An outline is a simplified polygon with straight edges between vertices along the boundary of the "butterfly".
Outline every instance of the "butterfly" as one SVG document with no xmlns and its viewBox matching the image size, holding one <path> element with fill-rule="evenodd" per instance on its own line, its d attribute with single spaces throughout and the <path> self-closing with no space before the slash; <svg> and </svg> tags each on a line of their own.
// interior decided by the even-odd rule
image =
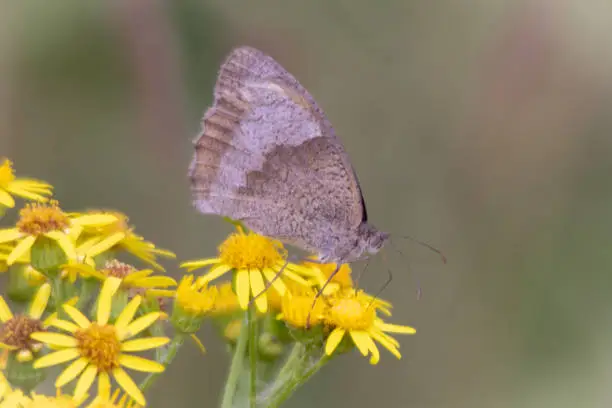
<svg viewBox="0 0 612 408">
<path fill-rule="evenodd" d="M 204 114 L 201 132 L 194 141 L 195 153 L 189 168 L 189 174 L 194 205 L 201 213 L 221 215 L 241 222 L 252 231 L 317 254 L 321 262 L 341 264 L 358 260 L 378 252 L 389 238 L 389 234 L 380 231 L 368 222 L 366 207 L 358 180 L 344 148 L 326 116 L 306 89 L 273 58 L 254 48 L 243 46 L 233 50 L 221 65 L 214 91 L 214 103 Z"/>
</svg>

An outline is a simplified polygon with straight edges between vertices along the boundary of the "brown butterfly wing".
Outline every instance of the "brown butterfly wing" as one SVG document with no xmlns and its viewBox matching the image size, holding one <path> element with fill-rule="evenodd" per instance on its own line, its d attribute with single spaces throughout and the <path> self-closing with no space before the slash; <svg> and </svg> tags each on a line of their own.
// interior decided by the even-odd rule
<svg viewBox="0 0 612 408">
<path fill-rule="evenodd" d="M 233 51 L 221 67 L 214 93 L 214 105 L 205 112 L 201 132 L 195 142 L 195 153 L 189 172 L 195 205 L 201 212 L 217 214 L 244 221 L 247 226 L 258 232 L 312 250 L 334 244 L 324 242 L 327 238 L 325 229 L 352 230 L 365 220 L 365 208 L 357 179 L 346 154 L 330 123 L 309 93 L 299 84 L 297 80 L 270 57 L 250 47 L 241 47 Z"/>
</svg>

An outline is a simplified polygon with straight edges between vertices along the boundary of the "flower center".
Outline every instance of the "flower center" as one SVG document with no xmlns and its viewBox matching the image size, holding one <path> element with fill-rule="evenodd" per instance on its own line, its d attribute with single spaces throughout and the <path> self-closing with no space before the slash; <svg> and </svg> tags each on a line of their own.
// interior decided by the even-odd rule
<svg viewBox="0 0 612 408">
<path fill-rule="evenodd" d="M 35 332 L 44 331 L 43 325 L 41 321 L 37 319 L 33 319 L 25 315 L 16 315 L 5 323 L 0 330 L 0 338 L 2 342 L 8 345 L 16 347 L 21 350 L 26 349 L 30 351 L 35 351 L 39 348 L 38 343 L 30 338 L 30 335 Z"/>
<path fill-rule="evenodd" d="M 96 323 L 92 323 L 87 329 L 80 330 L 75 333 L 75 337 L 77 340 L 79 350 L 82 356 L 86 358 L 100 370 L 107 372 L 119 367 L 119 358 L 121 347 L 115 328 L 108 325 L 101 326 Z"/>
<path fill-rule="evenodd" d="M 13 169 L 11 161 L 5 159 L 3 163 L 0 166 L 0 188 L 6 189 L 15 178 Z"/>
<path fill-rule="evenodd" d="M 129 264 L 123 263 L 117 260 L 108 260 L 105 264 L 101 272 L 110 277 L 115 277 L 121 279 L 123 279 L 135 271 L 135 268 Z"/>
<path fill-rule="evenodd" d="M 53 231 L 65 231 L 70 225 L 70 221 L 68 217 L 59 207 L 57 201 L 52 201 L 48 204 L 34 203 L 28 204 L 20 210 L 20 218 L 16 226 L 23 233 L 36 236 Z"/>
<path fill-rule="evenodd" d="M 247 234 L 241 233 L 233 233 L 219 247 L 219 256 L 222 262 L 236 269 L 261 269 L 273 267 L 284 259 L 280 252 L 282 246 L 278 241 L 272 240 L 266 237 L 252 233 Z"/>
<path fill-rule="evenodd" d="M 329 312 L 329 321 L 332 325 L 349 330 L 367 330 L 372 326 L 375 318 L 375 308 L 366 303 L 355 298 L 344 298 L 335 301 Z"/>
</svg>

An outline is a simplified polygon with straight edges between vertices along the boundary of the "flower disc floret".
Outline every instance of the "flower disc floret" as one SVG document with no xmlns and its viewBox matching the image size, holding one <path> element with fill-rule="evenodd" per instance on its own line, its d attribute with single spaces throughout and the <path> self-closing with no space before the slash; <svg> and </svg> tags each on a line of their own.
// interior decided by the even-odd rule
<svg viewBox="0 0 612 408">
<path fill-rule="evenodd" d="M 109 372 L 118 367 L 119 367 L 119 357 L 121 349 L 121 344 L 118 338 L 115 326 L 101 325 L 93 323 L 85 329 L 76 331 L 74 336 L 77 341 L 77 347 L 81 355 L 86 358 L 101 371 Z"/>
<path fill-rule="evenodd" d="M 70 225 L 70 219 L 60 208 L 57 201 L 52 201 L 48 204 L 40 203 L 30 203 L 20 210 L 19 214 L 20 218 L 16 225 L 17 229 L 23 233 L 29 235 L 37 236 L 54 231 L 65 231 Z"/>
</svg>

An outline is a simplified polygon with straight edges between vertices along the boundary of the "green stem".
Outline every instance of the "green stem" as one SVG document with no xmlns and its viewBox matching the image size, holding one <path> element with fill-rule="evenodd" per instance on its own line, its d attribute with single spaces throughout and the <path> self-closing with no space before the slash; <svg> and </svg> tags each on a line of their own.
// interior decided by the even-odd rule
<svg viewBox="0 0 612 408">
<path fill-rule="evenodd" d="M 62 319 L 64 312 L 62 306 L 65 300 L 64 297 L 64 290 L 62 278 L 58 275 L 52 279 L 52 286 L 53 284 L 52 290 L 54 303 L 58 319 Z"/>
<path fill-rule="evenodd" d="M 225 386 L 221 406 L 221 408 L 233 408 L 233 400 L 243 367 L 243 362 L 245 355 L 248 339 L 248 318 L 243 321 L 234 351 L 227 380 Z"/>
<path fill-rule="evenodd" d="M 299 364 L 305 351 L 305 347 L 303 343 L 296 342 L 293 347 L 290 353 L 287 357 L 282 367 L 278 373 L 277 378 L 282 379 L 287 377 L 290 372 L 294 370 L 295 366 Z"/>
<path fill-rule="evenodd" d="M 251 305 L 248 310 L 248 322 L 249 336 L 248 340 L 249 356 L 250 379 L 249 386 L 249 404 L 250 408 L 256 408 L 257 388 L 257 344 L 258 346 L 257 337 L 257 319 L 255 307 Z"/>
<path fill-rule="evenodd" d="M 285 373 L 288 377 L 283 380 L 279 375 L 279 380 L 284 381 L 278 387 L 270 396 L 266 402 L 267 408 L 277 408 L 289 398 L 293 395 L 293 393 L 309 380 L 315 374 L 330 360 L 330 356 L 324 355 L 313 365 L 307 368 L 308 357 L 304 353 L 303 348 L 297 356 L 290 356 L 287 362 L 281 371 Z"/>
<path fill-rule="evenodd" d="M 167 352 L 161 363 L 166 367 L 172 363 L 178 352 L 180 348 L 183 344 L 185 339 L 185 335 L 181 333 L 177 333 L 171 341 L 168 347 Z M 140 390 L 144 392 L 146 390 L 151 386 L 160 375 L 162 373 L 150 373 L 143 381 L 140 385 Z"/>
</svg>

